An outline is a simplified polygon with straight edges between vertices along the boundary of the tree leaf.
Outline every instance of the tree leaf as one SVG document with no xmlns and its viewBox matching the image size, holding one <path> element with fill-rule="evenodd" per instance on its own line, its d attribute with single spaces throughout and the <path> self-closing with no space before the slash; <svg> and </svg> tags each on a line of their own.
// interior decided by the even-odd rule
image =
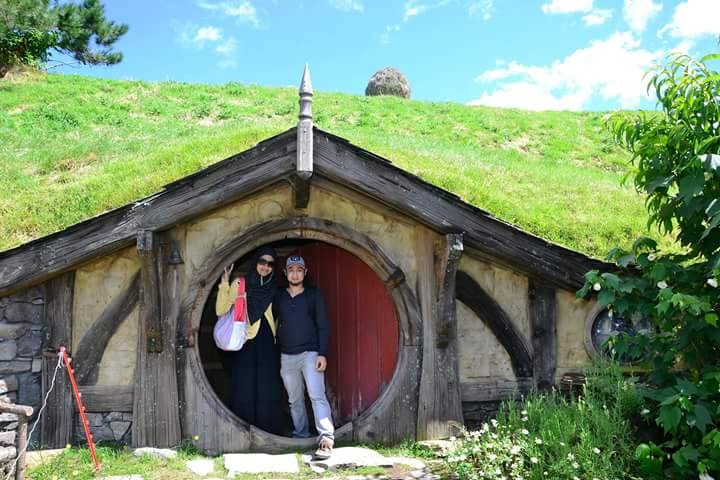
<svg viewBox="0 0 720 480">
<path fill-rule="evenodd" d="M 708 424 L 712 424 L 712 420 L 709 412 L 705 406 L 698 402 L 695 406 L 694 412 L 696 421 L 696 426 L 704 435 Z"/>
<path fill-rule="evenodd" d="M 703 191 L 704 183 L 704 176 L 702 172 L 696 171 L 681 178 L 678 183 L 679 195 L 687 201 Z M 719 160 L 720 156 L 718 156 Z"/>
<path fill-rule="evenodd" d="M 660 412 L 658 419 L 658 422 L 663 428 L 666 433 L 674 432 L 679 424 L 682 414 L 680 408 L 672 405 L 668 405 L 661 407 Z"/>
</svg>

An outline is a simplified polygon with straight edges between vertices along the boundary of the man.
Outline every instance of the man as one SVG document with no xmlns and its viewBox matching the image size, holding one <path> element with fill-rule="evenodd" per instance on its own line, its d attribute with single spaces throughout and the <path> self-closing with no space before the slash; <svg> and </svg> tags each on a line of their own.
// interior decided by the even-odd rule
<svg viewBox="0 0 720 480">
<path fill-rule="evenodd" d="M 329 330 L 324 301 L 318 288 L 304 287 L 304 280 L 307 272 L 304 259 L 300 256 L 294 255 L 287 258 L 285 272 L 289 284 L 287 288 L 279 291 L 277 297 L 273 302 L 273 314 L 279 322 L 277 337 L 281 353 L 281 377 L 288 393 L 291 415 L 294 427 L 293 437 L 306 438 L 310 436 L 304 394 L 306 388 L 311 401 L 318 436 L 318 448 L 314 456 L 324 460 L 330 457 L 334 442 L 334 427 L 332 422 L 330 406 L 325 393 L 324 373 L 327 366 L 327 357 Z"/>
</svg>

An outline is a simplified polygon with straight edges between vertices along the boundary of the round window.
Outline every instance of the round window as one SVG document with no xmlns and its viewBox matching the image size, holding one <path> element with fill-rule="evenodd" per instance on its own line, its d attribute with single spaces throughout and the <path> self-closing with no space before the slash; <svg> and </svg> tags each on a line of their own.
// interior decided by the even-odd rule
<svg viewBox="0 0 720 480">
<path fill-rule="evenodd" d="M 635 314 L 629 318 L 622 317 L 606 308 L 602 309 L 596 309 L 590 316 L 588 324 L 588 329 L 586 337 L 586 346 L 591 353 L 596 354 L 608 354 L 614 357 L 616 356 L 610 339 L 622 333 L 625 333 L 632 336 L 637 335 L 648 335 L 651 331 L 651 326 L 648 320 L 644 318 L 639 314 Z M 638 359 L 629 358 L 626 354 L 617 359 L 623 362 L 628 362 L 638 360 Z"/>
</svg>

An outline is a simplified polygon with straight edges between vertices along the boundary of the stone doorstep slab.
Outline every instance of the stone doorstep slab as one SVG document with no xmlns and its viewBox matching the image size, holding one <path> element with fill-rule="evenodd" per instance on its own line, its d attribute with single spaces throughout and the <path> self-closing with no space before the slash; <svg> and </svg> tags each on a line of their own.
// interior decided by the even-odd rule
<svg viewBox="0 0 720 480">
<path fill-rule="evenodd" d="M 186 465 L 189 470 L 195 474 L 203 477 L 213 473 L 215 468 L 213 460 L 209 459 L 194 459 L 186 462 Z"/>
<path fill-rule="evenodd" d="M 300 473 L 299 465 L 295 454 L 290 454 L 276 455 L 256 453 L 238 453 L 236 454 L 227 454 L 223 455 L 224 461 L 224 467 L 228 471 L 230 476 L 240 473 Z"/>
<path fill-rule="evenodd" d="M 414 469 L 423 469 L 425 466 L 422 461 L 415 459 L 400 457 L 386 457 L 379 453 L 371 449 L 359 447 L 340 447 L 334 449 L 330 458 L 326 460 L 313 460 L 311 455 L 303 455 L 302 459 L 304 463 L 308 464 L 313 471 L 317 468 L 328 470 L 334 470 L 346 468 L 379 467 L 390 468 L 396 465 L 407 465 Z"/>
</svg>

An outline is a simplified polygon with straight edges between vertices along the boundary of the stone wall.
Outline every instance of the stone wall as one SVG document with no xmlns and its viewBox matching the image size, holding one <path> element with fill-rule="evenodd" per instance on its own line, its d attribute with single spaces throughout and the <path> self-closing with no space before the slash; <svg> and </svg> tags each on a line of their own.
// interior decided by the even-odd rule
<svg viewBox="0 0 720 480">
<path fill-rule="evenodd" d="M 30 406 L 37 412 L 41 402 L 41 352 L 45 330 L 43 325 L 45 302 L 44 287 L 35 287 L 14 295 L 0 298 L 0 400 Z M 0 427 L 8 425 L 10 419 L 0 417 Z"/>
<path fill-rule="evenodd" d="M 0 401 L 19 404 L 33 407 L 34 413 L 31 422 L 35 420 L 41 404 L 41 352 L 45 332 L 44 323 L 45 294 L 43 287 L 36 287 L 14 295 L 0 298 Z M 17 427 L 17 415 L 4 413 L 0 417 L 0 435 L 9 439 Z M 37 445 L 39 431 L 31 441 L 30 447 Z"/>
<path fill-rule="evenodd" d="M 85 413 L 90 425 L 90 430 L 95 442 L 116 442 L 129 445 L 131 442 L 132 426 L 132 413 L 118 412 L 109 412 L 105 413 Z M 73 432 L 73 443 L 77 445 L 86 444 L 85 433 L 81 423 L 79 414 L 76 414 L 74 419 Z"/>
</svg>

